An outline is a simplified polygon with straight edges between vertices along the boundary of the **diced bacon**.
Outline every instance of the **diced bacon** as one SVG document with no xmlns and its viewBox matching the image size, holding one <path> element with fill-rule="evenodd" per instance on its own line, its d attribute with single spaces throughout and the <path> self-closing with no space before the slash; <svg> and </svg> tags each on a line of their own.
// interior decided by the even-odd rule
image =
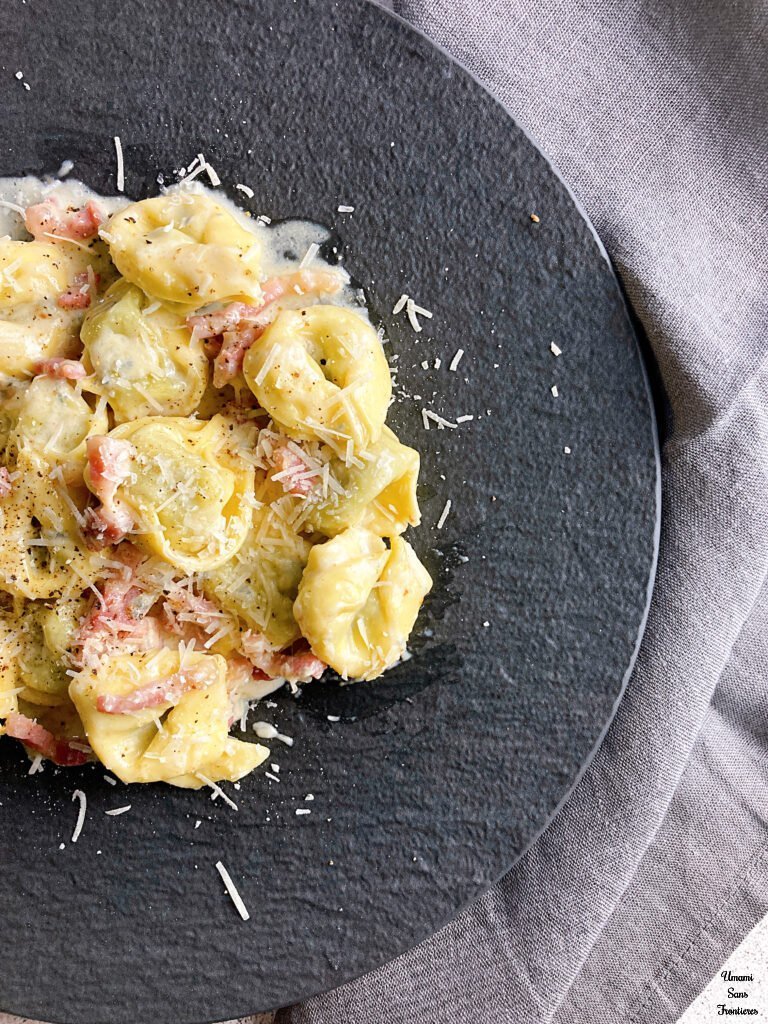
<svg viewBox="0 0 768 1024">
<path fill-rule="evenodd" d="M 205 687 L 211 681 L 211 676 L 197 673 L 193 670 L 181 670 L 163 679 L 155 680 L 124 695 L 105 694 L 98 697 L 96 704 L 99 711 L 109 714 L 129 714 L 167 704 L 176 704 L 185 693 Z"/>
<path fill-rule="evenodd" d="M 94 667 L 104 656 L 114 653 L 154 649 L 163 645 L 164 635 L 160 621 L 152 615 L 142 615 L 143 590 L 133 584 L 135 564 L 129 555 L 125 558 L 126 568 L 122 578 L 108 579 L 103 588 L 100 600 L 95 602 L 89 613 L 80 625 L 73 642 L 73 659 L 78 666 Z"/>
<path fill-rule="evenodd" d="M 242 651 L 246 658 L 269 679 L 284 678 L 291 681 L 304 682 L 321 677 L 327 666 L 308 649 L 283 651 L 276 648 L 261 634 L 249 630 L 243 636 L 241 642 Z"/>
<path fill-rule="evenodd" d="M 88 463 L 87 469 L 89 485 L 101 502 L 100 508 L 86 510 L 85 536 L 91 546 L 100 547 L 117 543 L 124 538 L 134 525 L 131 514 L 115 505 L 115 498 L 118 487 L 131 476 L 131 460 L 136 451 L 129 442 L 100 435 L 95 435 L 87 439 L 86 448 Z"/>
<path fill-rule="evenodd" d="M 97 508 L 87 508 L 84 513 L 83 535 L 89 548 L 97 550 L 120 543 L 124 539 L 134 526 L 134 521 L 129 512 L 113 507 L 101 506 Z"/>
<path fill-rule="evenodd" d="M 343 281 L 342 276 L 333 271 L 303 269 L 273 277 L 262 283 L 262 310 L 272 303 L 288 295 L 325 294 L 332 294 L 340 291 Z"/>
<path fill-rule="evenodd" d="M 118 487 L 131 476 L 132 459 L 136 451 L 129 442 L 102 435 L 95 435 L 88 438 L 86 448 L 88 463 L 88 470 L 91 489 L 104 504 L 109 504 L 113 501 Z"/>
<path fill-rule="evenodd" d="M 305 497 L 309 495 L 320 478 L 320 474 L 309 468 L 303 460 L 285 444 L 279 444 L 273 447 L 269 460 L 275 471 L 274 477 L 282 486 L 285 493 L 301 497 Z"/>
<path fill-rule="evenodd" d="M 92 292 L 99 282 L 99 275 L 85 271 L 75 275 L 70 287 L 59 295 L 57 299 L 57 304 L 60 308 L 68 310 L 87 309 L 91 305 Z"/>
<path fill-rule="evenodd" d="M 13 489 L 9 471 L 6 467 L 0 467 L 0 500 L 3 500 L 9 496 Z"/>
<path fill-rule="evenodd" d="M 250 325 L 234 331 L 229 331 L 223 334 L 221 347 L 214 359 L 213 386 L 217 388 L 222 388 L 236 378 L 242 369 L 246 354 L 251 346 L 263 333 L 266 327 L 257 325 Z"/>
<path fill-rule="evenodd" d="M 36 365 L 35 372 L 39 375 L 44 375 L 60 379 L 77 380 L 87 377 L 87 371 L 81 362 L 76 360 L 61 358 L 52 358 L 47 360 L 42 361 Z"/>
<path fill-rule="evenodd" d="M 250 347 L 261 335 L 273 317 L 273 313 L 269 308 L 273 303 L 287 295 L 302 295 L 314 293 L 335 293 L 341 288 L 342 280 L 339 274 L 331 271 L 300 270 L 270 278 L 262 284 L 262 303 L 258 306 L 237 302 L 231 303 L 222 309 L 209 313 L 197 314 L 187 318 L 187 324 L 193 331 L 196 337 L 210 341 L 222 337 L 220 348 L 216 352 L 212 343 L 205 347 L 214 357 L 213 385 L 218 388 L 222 388 L 240 373 L 246 353 Z"/>
<path fill-rule="evenodd" d="M 187 637 L 190 632 L 190 625 L 194 633 L 195 628 L 202 634 L 212 635 L 232 620 L 215 603 L 187 588 L 174 584 L 168 591 L 164 606 L 164 614 L 172 630 L 178 634 Z"/>
<path fill-rule="evenodd" d="M 36 240 L 46 240 L 53 236 L 74 240 L 84 240 L 94 237 L 105 219 L 104 213 L 95 201 L 89 200 L 84 207 L 62 209 L 55 197 L 49 196 L 44 201 L 26 208 L 25 219 L 25 227 Z"/>
<path fill-rule="evenodd" d="M 67 767 L 83 765 L 90 760 L 90 749 L 84 740 L 55 737 L 51 732 L 32 719 L 18 712 L 12 712 L 7 716 L 5 724 L 7 735 L 20 740 L 27 747 L 41 754 L 59 766 Z"/>
<path fill-rule="evenodd" d="M 222 309 L 211 313 L 193 315 L 187 318 L 187 325 L 194 330 L 197 337 L 203 339 L 209 339 L 230 331 L 236 330 L 242 325 L 255 322 L 265 306 L 254 306 L 239 302 L 233 302 Z"/>
</svg>

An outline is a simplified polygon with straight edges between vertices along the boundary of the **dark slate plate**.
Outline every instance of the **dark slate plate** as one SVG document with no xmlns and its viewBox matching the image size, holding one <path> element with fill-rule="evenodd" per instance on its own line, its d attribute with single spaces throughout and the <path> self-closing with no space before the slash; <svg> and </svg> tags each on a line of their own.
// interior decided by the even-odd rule
<svg viewBox="0 0 768 1024">
<path fill-rule="evenodd" d="M 401 22 L 360 0 L 167 0 L 163 3 L 70 1 L 64 9 L 31 0 L 2 6 L 0 174 L 51 172 L 71 157 L 77 175 L 101 191 L 115 188 L 112 136 L 124 140 L 129 194 L 154 194 L 157 178 L 204 151 L 233 196 L 236 181 L 256 189 L 250 208 L 275 218 L 302 216 L 325 222 L 337 231 L 346 261 L 387 328 L 408 398 L 392 406 L 395 428 L 423 451 L 423 527 L 413 540 L 437 580 L 408 661 L 380 683 L 344 689 L 322 684 L 264 713 L 297 743 L 273 749 L 281 782 L 255 774 L 235 792 L 239 813 L 205 795 L 158 787 L 110 788 L 98 767 L 26 776 L 26 760 L 11 742 L 0 741 L 0 861 L 2 865 L 0 1008 L 53 1021 L 174 1024 L 234 1017 L 300 999 L 371 969 L 427 936 L 501 875 L 546 824 L 581 772 L 616 706 L 643 627 L 655 559 L 659 503 L 656 431 L 642 362 L 616 280 L 598 241 L 548 162 L 502 108 L 465 72 Z M 419 337 L 389 311 L 403 290 L 436 313 Z M 241 923 L 214 868 L 223 860 L 253 916 Z M 457 430 L 423 430 L 422 405 L 448 417 L 475 415 Z M 76 786 L 88 793 L 88 815 L 81 839 L 72 846 Z M 454 506 L 442 531 L 434 528 L 448 497 Z M 458 372 L 445 369 L 459 346 L 466 352 Z M 113 819 L 103 811 L 130 802 L 131 812 Z M 355 205 L 354 215 L 337 215 L 338 204 Z M 442 369 L 421 370 L 439 354 Z"/>
</svg>

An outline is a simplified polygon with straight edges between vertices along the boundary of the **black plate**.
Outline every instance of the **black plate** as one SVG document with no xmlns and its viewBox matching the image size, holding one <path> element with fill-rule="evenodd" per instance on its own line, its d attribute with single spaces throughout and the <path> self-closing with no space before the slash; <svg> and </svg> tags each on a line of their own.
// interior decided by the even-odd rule
<svg viewBox="0 0 768 1024">
<path fill-rule="evenodd" d="M 613 712 L 643 627 L 656 553 L 658 460 L 653 414 L 640 353 L 612 270 L 596 237 L 547 161 L 501 107 L 462 69 L 401 22 L 361 0 L 178 0 L 98 3 L 70 0 L 66 9 L 32 3 L 2 6 L 0 174 L 51 172 L 71 157 L 76 175 L 103 192 L 115 189 L 114 134 L 123 138 L 128 193 L 139 198 L 157 192 L 156 178 L 204 151 L 233 197 L 236 181 L 255 188 L 254 213 L 322 220 L 339 233 L 347 267 L 363 283 L 399 357 L 399 386 L 410 395 L 390 410 L 397 431 L 423 451 L 422 528 L 412 538 L 437 580 L 409 660 L 381 682 L 348 688 L 319 685 L 263 714 L 297 739 L 293 749 L 273 746 L 281 782 L 254 774 L 235 792 L 239 813 L 206 795 L 159 787 L 110 788 L 99 767 L 26 776 L 26 759 L 12 742 L 0 741 L 0 849 L 3 927 L 0 942 L 0 1008 L 52 1021 L 173 1024 L 235 1017 L 297 1000 L 365 972 L 427 936 L 501 875 L 540 831 L 575 782 Z M 419 336 L 389 310 L 403 290 L 435 313 Z M 241 923 L 214 869 L 220 858 L 229 869 L 253 917 Z M 422 405 L 447 417 L 476 416 L 456 430 L 422 429 Z M 88 793 L 88 813 L 81 839 L 72 846 L 76 786 Z M 447 498 L 454 504 L 442 531 L 434 529 Z M 457 373 L 445 369 L 459 346 L 466 352 Z M 114 819 L 103 811 L 129 802 L 132 811 Z M 336 214 L 338 204 L 355 205 L 354 215 Z M 440 355 L 442 369 L 421 369 Z"/>
</svg>

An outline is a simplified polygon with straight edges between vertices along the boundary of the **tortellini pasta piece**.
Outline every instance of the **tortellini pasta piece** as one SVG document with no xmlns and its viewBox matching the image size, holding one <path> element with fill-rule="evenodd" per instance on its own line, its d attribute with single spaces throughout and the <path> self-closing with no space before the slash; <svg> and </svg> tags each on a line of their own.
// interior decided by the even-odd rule
<svg viewBox="0 0 768 1024">
<path fill-rule="evenodd" d="M 67 674 L 67 650 L 77 628 L 80 619 L 85 613 L 86 601 L 78 599 L 62 599 L 51 606 L 39 603 L 29 603 L 25 609 L 21 621 L 21 650 L 18 657 L 18 664 L 20 681 L 25 687 L 20 697 L 33 705 L 56 706 L 69 702 L 68 689 L 70 678 Z"/>
<path fill-rule="evenodd" d="M 19 389 L 12 403 L 7 406 L 12 425 L 5 455 L 13 462 L 20 450 L 31 449 L 51 466 L 60 466 L 64 480 L 70 485 L 77 484 L 82 487 L 82 475 L 86 461 L 86 439 L 93 434 L 103 434 L 108 428 L 108 414 L 103 400 L 93 409 L 72 381 L 43 376 L 35 378 L 25 389 Z"/>
<path fill-rule="evenodd" d="M 138 524 L 136 542 L 185 573 L 210 571 L 229 561 L 244 544 L 251 522 L 251 503 L 254 487 L 254 468 L 239 454 L 240 438 L 236 424 L 220 415 L 207 422 L 158 416 L 145 418 L 118 427 L 108 436 L 127 441 L 133 446 L 132 477 L 117 488 L 116 503 L 130 512 Z"/>
<path fill-rule="evenodd" d="M 123 276 L 153 298 L 194 308 L 216 301 L 232 298 L 259 299 L 261 295 L 260 281 L 261 247 L 259 240 L 218 203 L 203 194 L 177 192 L 135 203 L 114 214 L 101 234 L 108 242 L 112 259 Z"/>
<path fill-rule="evenodd" d="M 250 628 L 264 634 L 270 643 L 281 649 L 299 638 L 300 632 L 293 613 L 293 605 L 311 546 L 307 540 L 295 532 L 284 516 L 282 506 L 266 504 L 253 512 L 253 526 L 244 544 L 233 559 L 203 579 L 204 590 L 221 608 L 238 617 Z"/>
<path fill-rule="evenodd" d="M 99 760 L 125 783 L 162 781 L 189 788 L 199 788 L 209 782 L 236 781 L 259 765 L 268 755 L 268 749 L 259 744 L 242 742 L 228 736 L 231 705 L 226 686 L 226 661 L 221 655 L 188 652 L 183 656 L 176 650 L 162 650 L 117 656 L 106 660 L 98 668 L 82 670 L 71 682 L 69 692 L 82 720 L 89 741 Z M 160 704 L 124 713 L 112 713 L 99 709 L 99 698 L 126 698 L 143 687 L 168 684 L 169 699 Z M 171 693 L 172 686 L 182 678 L 192 683 L 180 695 Z"/>
<path fill-rule="evenodd" d="M 0 240 L 0 375 L 23 376 L 34 370 L 37 363 L 47 358 L 75 356 L 78 350 L 78 329 L 82 313 L 64 310 L 57 305 L 57 298 L 70 287 L 77 276 L 85 273 L 93 261 L 92 255 L 74 246 L 36 241 L 20 241 Z"/>
<path fill-rule="evenodd" d="M 416 526 L 421 521 L 416 491 L 420 461 L 417 451 L 402 444 L 390 429 L 385 426 L 378 442 L 370 447 L 364 459 L 358 458 L 348 466 L 341 460 L 334 461 L 332 470 L 333 475 L 345 492 L 342 496 L 331 490 L 327 497 L 314 506 L 307 517 L 307 526 L 331 538 L 349 527 L 359 525 L 382 537 L 402 534 L 409 525 Z"/>
<path fill-rule="evenodd" d="M 283 310 L 249 350 L 244 361 L 244 373 L 247 383 L 262 405 L 287 434 L 297 440 L 321 440 L 344 456 L 349 441 L 355 451 L 362 451 L 380 438 L 391 396 L 391 380 L 388 365 L 377 332 L 362 316 L 350 310 L 330 305 L 316 305 L 300 312 Z"/>
<path fill-rule="evenodd" d="M 400 537 L 392 537 L 389 550 L 383 539 L 364 529 L 352 528 L 328 541 L 312 547 L 293 611 L 302 632 L 316 655 L 345 677 L 371 679 L 378 677 L 402 656 L 424 598 L 431 588 L 432 580 L 410 545 Z"/>
<path fill-rule="evenodd" d="M 182 317 L 167 306 L 150 301 L 139 288 L 120 279 L 110 287 L 100 302 L 86 314 L 81 332 L 84 347 L 83 362 L 93 377 L 90 386 L 98 393 L 106 397 L 118 423 L 152 415 L 187 416 L 196 409 L 205 390 L 208 376 L 208 360 L 200 341 L 193 338 Z"/>
<path fill-rule="evenodd" d="M 0 617 L 0 721 L 17 710 L 18 704 L 19 675 L 18 658 L 19 649 L 18 628 L 14 621 L 15 617 L 8 613 L 3 613 Z M 2 734 L 2 720 L 0 722 L 0 734 Z"/>
<path fill-rule="evenodd" d="M 81 581 L 93 578 L 101 557 L 86 550 L 77 517 L 81 513 L 63 482 L 50 479 L 50 465 L 30 448 L 19 452 L 11 493 L 0 502 L 0 589 L 16 597 L 31 599 L 47 599 L 59 595 L 76 580 L 80 580 L 80 590 L 86 585 Z"/>
</svg>

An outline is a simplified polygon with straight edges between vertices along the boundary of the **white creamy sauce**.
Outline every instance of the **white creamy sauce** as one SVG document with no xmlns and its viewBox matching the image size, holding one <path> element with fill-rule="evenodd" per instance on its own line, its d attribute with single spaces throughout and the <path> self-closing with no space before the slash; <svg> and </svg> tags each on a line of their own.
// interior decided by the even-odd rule
<svg viewBox="0 0 768 1024">
<path fill-rule="evenodd" d="M 259 239 L 263 250 L 263 269 L 265 277 L 296 268 L 313 245 L 321 247 L 331 238 L 328 229 L 312 221 L 296 219 L 267 225 L 229 199 L 223 191 L 205 187 L 199 180 L 180 185 L 173 185 L 163 190 L 164 195 L 180 191 L 206 194 L 230 212 L 243 227 Z M 0 177 L 0 201 L 25 208 L 53 195 L 62 206 L 82 206 L 89 200 L 95 200 L 110 215 L 137 200 L 124 196 L 102 196 L 75 179 L 24 177 Z M 14 210 L 0 205 L 0 236 L 23 240 L 30 237 L 24 228 L 23 216 Z M 363 294 L 348 283 L 340 292 L 323 300 L 333 304 L 352 308 L 367 318 Z M 331 265 L 317 254 L 304 268 L 324 268 Z M 295 301 L 283 301 L 283 306 L 307 306 L 307 297 L 297 296 Z"/>
</svg>

